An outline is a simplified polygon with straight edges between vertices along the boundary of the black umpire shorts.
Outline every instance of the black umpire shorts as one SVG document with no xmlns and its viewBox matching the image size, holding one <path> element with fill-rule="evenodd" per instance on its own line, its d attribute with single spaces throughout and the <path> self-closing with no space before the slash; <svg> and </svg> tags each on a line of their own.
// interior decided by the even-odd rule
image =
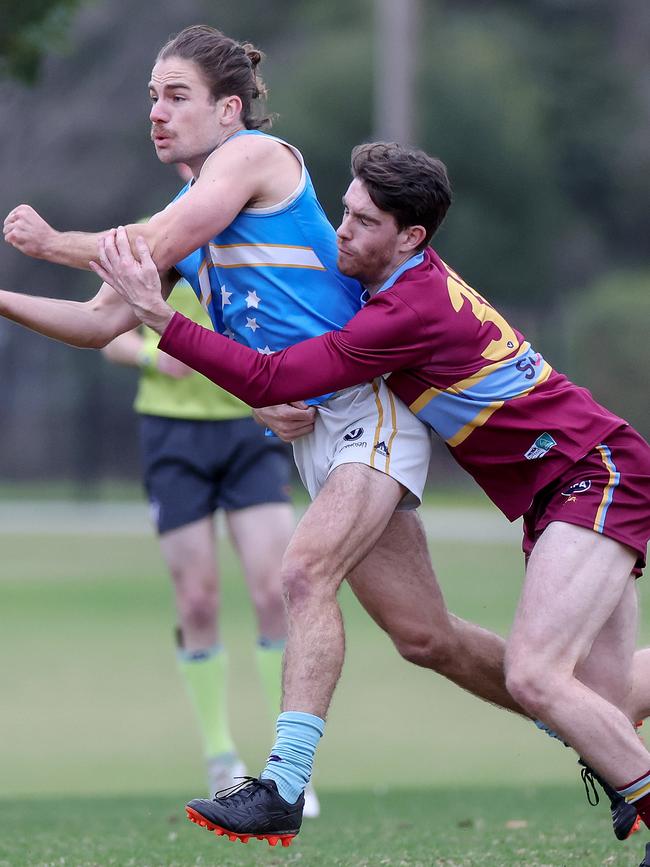
<svg viewBox="0 0 650 867">
<path fill-rule="evenodd" d="M 265 437 L 263 428 L 250 417 L 217 421 L 200 421 L 140 415 L 140 442 L 145 486 L 155 524 L 160 534 L 176 529 L 212 514 L 219 508 L 230 511 L 268 503 L 290 502 L 291 457 L 289 448 L 276 437 Z"/>
</svg>

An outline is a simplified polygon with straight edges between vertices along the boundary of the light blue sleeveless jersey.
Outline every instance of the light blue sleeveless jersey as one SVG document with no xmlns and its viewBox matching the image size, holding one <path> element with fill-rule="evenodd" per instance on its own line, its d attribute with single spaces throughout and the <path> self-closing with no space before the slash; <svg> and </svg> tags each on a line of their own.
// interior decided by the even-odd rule
<svg viewBox="0 0 650 867">
<path fill-rule="evenodd" d="M 301 155 L 296 149 L 279 139 L 275 139 L 290 148 L 302 166 L 301 180 L 293 194 L 284 201 L 270 208 L 243 210 L 228 227 L 204 247 L 192 253 L 176 265 L 176 269 L 190 283 L 210 317 L 215 330 L 267 355 L 302 340 L 341 328 L 360 308 L 361 288 L 357 281 L 341 275 L 336 266 L 336 236 L 318 200 Z M 266 135 L 257 131 L 244 130 L 236 135 Z"/>
</svg>

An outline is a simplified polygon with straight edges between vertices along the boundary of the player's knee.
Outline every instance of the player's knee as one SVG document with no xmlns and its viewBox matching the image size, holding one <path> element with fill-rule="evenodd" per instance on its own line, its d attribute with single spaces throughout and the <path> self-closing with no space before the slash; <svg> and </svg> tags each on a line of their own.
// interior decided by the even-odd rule
<svg viewBox="0 0 650 867">
<path fill-rule="evenodd" d="M 547 669 L 540 660 L 531 657 L 527 657 L 523 657 L 515 661 L 506 662 L 506 687 L 511 696 L 530 714 L 538 718 L 543 718 L 552 700 L 554 690 L 553 681 Z"/>
<path fill-rule="evenodd" d="M 418 666 L 428 668 L 444 675 L 453 667 L 455 656 L 455 649 L 447 636 L 427 633 L 420 633 L 392 638 L 398 651 L 404 659 Z"/>
<path fill-rule="evenodd" d="M 200 600 L 192 600 L 193 603 L 180 612 L 180 618 L 183 628 L 193 632 L 203 631 L 212 628 L 216 621 L 216 606 L 212 604 L 207 604 Z"/>
<path fill-rule="evenodd" d="M 275 586 L 258 587 L 254 588 L 251 593 L 251 599 L 257 615 L 260 620 L 267 619 L 275 620 L 284 618 L 285 606 L 284 597 L 281 587 Z"/>
<path fill-rule="evenodd" d="M 192 632 L 201 631 L 211 628 L 216 621 L 218 612 L 218 595 L 215 589 L 211 588 L 186 586 L 181 588 L 177 586 L 176 603 L 180 621 L 183 628 Z"/>
<path fill-rule="evenodd" d="M 282 585 L 285 603 L 288 611 L 292 612 L 317 603 L 330 593 L 329 583 L 319 567 L 319 563 L 306 558 L 293 558 L 284 564 L 282 572 Z"/>
</svg>

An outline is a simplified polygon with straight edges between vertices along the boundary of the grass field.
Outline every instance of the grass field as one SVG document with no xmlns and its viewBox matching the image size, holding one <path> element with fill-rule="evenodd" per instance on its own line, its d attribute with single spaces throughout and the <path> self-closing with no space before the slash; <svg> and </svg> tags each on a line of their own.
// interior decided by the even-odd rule
<svg viewBox="0 0 650 867">
<path fill-rule="evenodd" d="M 587 807 L 572 754 L 521 720 L 480 703 L 430 673 L 405 664 L 345 589 L 341 595 L 348 635 L 347 661 L 317 760 L 316 783 L 323 798 L 323 817 L 307 826 L 290 850 L 274 850 L 262 843 L 230 844 L 184 821 L 184 800 L 204 794 L 200 745 L 174 664 L 171 594 L 155 541 L 148 534 L 80 533 L 77 527 L 51 534 L 35 531 L 1 535 L 2 562 L 0 566 L 2 731 L 0 742 L 0 867 L 27 865 L 249 865 L 254 864 L 351 865 L 547 865 L 639 865 L 643 840 L 617 843 L 609 830 L 608 809 Z M 503 633 L 508 629 L 521 579 L 521 559 L 515 543 L 475 544 L 434 541 L 432 552 L 451 609 Z M 253 621 L 231 551 L 224 549 L 224 640 L 230 650 L 233 721 L 240 749 L 251 770 L 259 769 L 271 743 L 273 725 L 260 695 L 255 670 Z M 641 637 L 650 636 L 646 620 Z"/>
<path fill-rule="evenodd" d="M 509 785 L 470 791 L 433 788 L 376 793 L 365 789 L 338 793 L 326 791 L 322 799 L 324 811 L 321 819 L 305 823 L 299 836 L 289 849 L 275 849 L 262 842 L 229 843 L 183 820 L 179 815 L 179 802 L 187 793 L 167 795 L 19 800 L 2 804 L 3 835 L 1 865 L 74 865 L 90 867 L 97 865 L 191 867 L 210 865 L 237 867 L 296 865 L 303 867 L 451 867 L 546 867 L 608 865 L 637 867 L 643 847 L 640 842 L 617 843 L 611 836 L 604 810 L 588 812 L 575 790 L 566 787 L 518 788 Z"/>
</svg>

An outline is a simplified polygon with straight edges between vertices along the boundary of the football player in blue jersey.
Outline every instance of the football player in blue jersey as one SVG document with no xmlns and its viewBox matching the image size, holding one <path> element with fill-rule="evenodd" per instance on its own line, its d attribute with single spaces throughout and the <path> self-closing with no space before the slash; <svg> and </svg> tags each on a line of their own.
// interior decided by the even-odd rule
<svg viewBox="0 0 650 867">
<path fill-rule="evenodd" d="M 434 669 L 484 699 L 520 711 L 504 687 L 502 638 L 448 614 L 432 569 L 422 525 L 415 512 L 425 482 L 430 449 L 428 431 L 387 388 L 382 378 L 336 394 L 317 397 L 316 408 L 284 406 L 260 414 L 293 444 L 297 466 L 313 501 L 292 539 L 282 565 L 289 629 L 283 677 L 283 710 L 277 724 L 278 737 L 262 774 L 217 805 L 238 815 L 238 832 L 289 842 L 301 825 L 304 789 L 310 777 L 313 757 L 344 658 L 344 630 L 336 592 L 346 578 L 363 605 L 410 662 Z M 151 137 L 161 162 L 186 162 L 194 176 L 175 201 L 145 224 L 126 227 L 131 244 L 139 234 L 149 243 L 166 294 L 182 273 L 189 280 L 217 329 L 264 353 L 344 325 L 360 306 L 360 286 L 337 271 L 335 234 L 318 203 L 300 153 L 292 146 L 260 131 L 267 119 L 254 110 L 265 90 L 257 71 L 261 52 L 204 25 L 185 29 L 160 50 L 151 75 Z M 138 324 L 137 315 L 107 283 L 90 302 L 77 302 L 0 292 L 0 314 L 45 335 L 81 347 L 101 347 Z M 98 258 L 100 241 L 114 233 L 57 232 L 28 205 L 20 205 L 5 220 L 6 241 L 31 256 L 85 269 Z M 261 811 L 275 817 L 260 824 Z"/>
</svg>

